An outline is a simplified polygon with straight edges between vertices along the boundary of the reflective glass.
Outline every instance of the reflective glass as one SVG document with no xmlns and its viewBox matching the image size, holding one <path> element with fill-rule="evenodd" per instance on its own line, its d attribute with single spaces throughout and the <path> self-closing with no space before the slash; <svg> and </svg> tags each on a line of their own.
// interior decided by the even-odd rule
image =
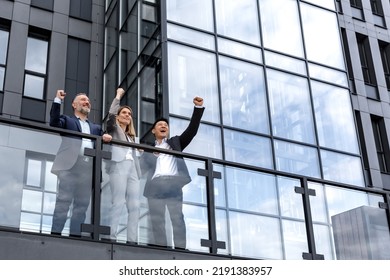
<svg viewBox="0 0 390 280">
<path fill-rule="evenodd" d="M 283 171 L 291 173 L 314 177 L 320 177 L 320 171 L 317 150 L 313 148 L 306 146 L 276 140 L 274 141 L 276 161 L 277 170 Z"/>
<path fill-rule="evenodd" d="M 283 251 L 281 231 L 281 221 L 277 218 L 240 213 L 231 211 L 229 214 L 229 225 L 231 240 L 231 254 L 246 257 L 251 257 L 263 259 L 283 259 Z"/>
<path fill-rule="evenodd" d="M 187 28 L 179 26 L 174 24 L 169 24 L 168 22 L 167 27 L 167 34 L 168 38 L 189 44 L 196 46 L 197 46 L 211 50 L 215 50 L 215 40 L 214 36 Z"/>
<path fill-rule="evenodd" d="M 328 9 L 335 10 L 335 1 L 333 0 L 304 0 L 307 2 L 312 3 L 314 4 Z"/>
<path fill-rule="evenodd" d="M 23 191 L 22 206 L 21 210 L 25 211 L 40 212 L 41 212 L 42 208 L 42 192 L 24 189 Z"/>
<path fill-rule="evenodd" d="M 223 118 L 224 124 L 229 126 L 256 132 L 269 133 L 269 127 L 268 123 L 264 77 L 263 68 L 259 66 L 233 59 L 220 56 L 220 77 L 222 101 Z"/>
<path fill-rule="evenodd" d="M 353 156 L 329 151 L 321 150 L 321 157 L 323 172 L 324 179 L 344 183 L 359 186 L 365 186 L 363 173 L 362 164 L 360 157 Z"/>
<path fill-rule="evenodd" d="M 187 230 L 186 234 L 187 238 L 187 248 L 190 250 L 204 252 L 209 252 L 209 248 L 201 247 L 201 239 L 209 240 L 208 219 L 207 208 L 198 206 L 185 204 L 183 207 L 183 212 L 185 217 L 185 221 Z"/>
<path fill-rule="evenodd" d="M 171 98 L 169 98 L 169 105 L 170 113 L 191 117 L 193 105 L 193 98 L 198 95 L 204 99 L 204 106 L 208 108 L 204 113 L 202 120 L 219 123 L 219 105 L 217 92 L 218 92 L 217 78 L 216 59 L 215 55 L 211 53 L 187 47 L 172 43 L 168 44 L 168 68 L 169 90 Z"/>
<path fill-rule="evenodd" d="M 26 60 L 25 69 L 43 74 L 47 73 L 46 72 L 46 67 L 48 52 L 48 42 L 43 40 L 33 38 L 29 37 L 27 43 L 27 47 Z"/>
<path fill-rule="evenodd" d="M 228 203 L 230 209 L 250 211 L 253 212 L 271 214 L 278 214 L 278 202 L 275 176 L 243 169 L 230 167 L 226 167 L 226 173 L 223 179 L 227 187 Z"/>
<path fill-rule="evenodd" d="M 307 4 L 301 3 L 301 9 L 305 44 L 307 56 L 309 60 L 344 70 L 345 69 L 344 60 L 340 37 L 340 33 L 336 14 L 332 12 Z"/>
<path fill-rule="evenodd" d="M 361 259 L 366 260 L 371 259 L 378 260 L 383 259 L 387 260 L 390 259 L 390 240 L 389 225 L 385 209 L 378 208 L 378 204 L 371 204 L 370 200 L 371 195 L 367 195 L 367 193 L 344 189 L 331 186 L 326 186 L 326 193 L 329 218 L 332 225 L 332 236 L 334 252 L 333 255 L 335 259 L 349 259 L 356 260 Z"/>
<path fill-rule="evenodd" d="M 106 68 L 109 62 L 110 62 L 113 55 L 115 54 L 118 40 L 118 34 L 116 25 L 117 23 L 117 14 L 115 11 L 111 13 L 109 18 L 105 26 L 105 44 L 104 49 L 105 53 L 104 58 L 104 65 Z M 117 5 L 116 8 L 114 9 L 117 9 Z"/>
<path fill-rule="evenodd" d="M 0 64 L 6 64 L 7 53 L 8 45 L 9 32 L 2 30 L 0 30 Z"/>
<path fill-rule="evenodd" d="M 318 82 L 312 81 L 312 92 L 319 142 L 321 146 L 339 150 L 358 154 L 359 150 L 353 113 L 349 91 L 346 89 L 336 87 Z"/>
<path fill-rule="evenodd" d="M 282 222 L 283 232 L 283 236 L 285 255 L 285 259 L 302 260 L 302 252 L 308 252 L 308 248 L 305 223 L 300 221 L 295 221 L 283 219 Z"/>
<path fill-rule="evenodd" d="M 323 255 L 325 260 L 333 260 L 334 258 L 334 251 L 333 240 L 331 231 L 331 227 L 329 225 L 317 224 L 313 224 L 314 235 L 316 247 L 317 254 L 319 254 Z"/>
<path fill-rule="evenodd" d="M 24 95 L 25 96 L 34 97 L 32 98 L 42 99 L 44 94 L 44 88 L 45 78 L 27 74 L 25 76 Z"/>
<path fill-rule="evenodd" d="M 311 206 L 312 218 L 314 222 L 329 223 L 328 219 L 326 205 L 325 189 L 324 189 L 323 185 L 309 182 L 309 189 L 311 189 L 315 191 L 316 195 L 314 196 L 310 196 L 310 202 Z"/>
<path fill-rule="evenodd" d="M 41 226 L 41 215 L 37 214 L 29 213 L 21 213 L 20 216 L 20 224 L 19 229 L 22 231 L 36 232 L 40 232 Z"/>
<path fill-rule="evenodd" d="M 307 73 L 306 69 L 306 65 L 304 61 L 290 57 L 275 53 L 269 51 L 265 51 L 265 61 L 268 66 L 271 66 L 276 68 L 285 70 L 299 74 L 306 75 Z"/>
<path fill-rule="evenodd" d="M 91 182 L 93 163 L 92 158 L 88 158 L 89 169 L 74 166 L 73 170 L 65 170 L 70 163 L 69 152 L 62 152 L 67 145 L 74 147 L 82 143 L 78 138 L 62 136 L 54 134 L 11 126 L 1 126 L 0 157 L 8 160 L 0 162 L 0 193 L 5 194 L 0 196 L 0 212 L 8 215 L 0 215 L 0 225 L 18 228 L 28 231 L 33 231 L 50 232 L 47 227 L 50 227 L 54 209 L 57 204 L 57 178 L 70 181 L 72 186 L 79 184 L 84 177 Z M 90 189 L 91 183 L 85 184 L 87 189 L 85 198 L 83 212 L 80 217 L 80 223 L 90 223 Z M 72 218 L 76 208 L 71 206 L 63 211 L 63 227 L 62 234 L 69 234 L 69 223 L 68 214 Z M 47 164 L 47 158 L 57 158 L 57 162 L 55 167 L 51 164 Z M 74 155 L 78 160 L 79 149 L 75 149 Z M 57 172 L 55 171 L 62 166 L 64 170 Z M 79 224 L 75 223 L 75 228 L 79 228 Z M 82 174 L 78 178 L 75 173 Z M 47 172 L 52 172 L 58 175 L 51 174 Z"/>
<path fill-rule="evenodd" d="M 219 128 L 201 123 L 198 131 L 195 137 L 189 145 L 184 151 L 186 153 L 190 153 L 203 156 L 222 159 L 222 146 L 221 142 L 222 140 L 221 131 Z M 169 121 L 170 131 L 171 136 L 179 135 L 187 128 L 189 121 L 171 117 Z M 206 108 L 205 112 L 208 110 Z"/>
<path fill-rule="evenodd" d="M 4 89 L 4 81 L 5 73 L 5 69 L 4 67 L 0 67 L 0 91 L 3 91 Z"/>
<path fill-rule="evenodd" d="M 313 144 L 316 142 L 315 139 L 314 124 L 310 97 L 309 86 L 307 79 L 273 70 L 267 70 L 267 77 L 269 96 L 271 109 L 271 113 L 273 133 L 276 136 L 292 140 Z"/>
<path fill-rule="evenodd" d="M 260 6 L 262 28 L 264 44 L 265 47 L 271 49 L 288 54 L 300 57 L 304 55 L 303 49 L 301 29 L 297 3 L 297 1 L 293 0 L 259 0 Z"/>
<path fill-rule="evenodd" d="M 298 219 L 304 219 L 304 214 L 303 210 L 302 197 L 301 195 L 295 192 L 295 188 L 301 186 L 299 180 L 289 178 L 285 177 L 277 177 L 278 190 L 279 190 L 280 212 L 281 216 L 286 217 Z"/>
<path fill-rule="evenodd" d="M 309 69 L 310 77 L 313 78 L 320 80 L 326 81 L 330 83 L 336 84 L 340 86 L 348 87 L 349 83 L 346 73 L 336 70 L 325 67 L 311 63 L 309 63 Z"/>
<path fill-rule="evenodd" d="M 222 53 L 251 61 L 259 63 L 262 63 L 262 56 L 261 49 L 256 47 L 250 46 L 245 44 L 222 38 L 218 38 L 218 49 L 219 53 Z"/>
<path fill-rule="evenodd" d="M 29 186 L 37 187 L 41 187 L 41 178 L 42 162 L 37 160 L 33 160 L 29 159 L 27 165 L 28 165 L 27 170 L 26 184 Z"/>
<path fill-rule="evenodd" d="M 44 193 L 43 209 L 43 213 L 48 214 L 53 214 L 55 206 L 56 198 L 56 194 L 54 193 Z"/>
<path fill-rule="evenodd" d="M 259 18 L 257 6 L 257 0 L 215 0 L 216 13 L 217 31 L 219 35 L 229 37 L 250 43 L 256 45 L 260 45 L 260 39 Z"/>
<path fill-rule="evenodd" d="M 224 142 L 225 156 L 226 160 L 260 167 L 271 168 L 273 167 L 272 155 L 271 142 L 269 138 L 262 137 L 254 135 L 236 131 L 225 129 L 224 132 Z"/>
<path fill-rule="evenodd" d="M 190 26 L 209 31 L 214 31 L 213 18 L 213 8 L 212 1 L 206 0 L 188 0 L 184 1 L 180 0 L 166 0 L 167 10 L 167 19 L 173 21 L 181 23 Z"/>
<path fill-rule="evenodd" d="M 57 190 L 57 178 L 51 171 L 53 163 L 54 162 L 46 162 L 45 179 L 45 190 L 47 191 L 56 192 Z"/>
<path fill-rule="evenodd" d="M 108 238 L 113 242 L 123 243 L 130 241 L 139 244 L 153 244 L 174 247 L 182 247 L 180 242 L 184 240 L 188 249 L 199 251 L 208 251 L 208 249 L 200 246 L 200 239 L 208 239 L 208 226 L 206 177 L 198 175 L 198 169 L 205 170 L 205 162 L 173 156 L 164 153 L 144 150 L 140 151 L 127 145 L 111 144 L 104 146 L 104 150 L 111 152 L 111 160 L 102 160 L 103 170 L 101 187 L 102 191 L 101 206 L 101 220 L 103 225 L 110 227 L 111 232 L 110 236 L 101 235 L 101 238 Z M 163 175 L 167 172 L 166 163 L 170 158 L 176 163 L 169 167 L 177 171 L 177 175 Z M 132 159 L 126 159 L 128 151 L 132 151 Z M 180 219 L 180 214 L 184 214 L 184 222 Z M 140 172 L 135 173 L 138 164 Z M 155 175 L 160 170 L 161 176 Z M 157 165 L 158 161 L 163 165 Z"/>
<path fill-rule="evenodd" d="M 137 24 L 137 15 L 130 14 L 119 34 L 119 48 L 120 50 L 119 55 L 119 59 L 118 64 L 119 62 L 119 80 L 123 80 L 128 72 L 136 61 L 138 53 L 137 36 L 138 25 Z M 125 2 L 124 0 L 120 3 Z M 111 46 L 114 47 L 115 45 Z"/>
<path fill-rule="evenodd" d="M 227 211 L 223 210 L 216 209 L 216 221 L 217 239 L 218 241 L 225 242 L 226 248 L 227 249 L 218 249 L 218 253 L 223 254 L 229 254 L 230 250 L 230 245 L 228 235 L 229 237 L 228 228 L 228 224 Z"/>
</svg>

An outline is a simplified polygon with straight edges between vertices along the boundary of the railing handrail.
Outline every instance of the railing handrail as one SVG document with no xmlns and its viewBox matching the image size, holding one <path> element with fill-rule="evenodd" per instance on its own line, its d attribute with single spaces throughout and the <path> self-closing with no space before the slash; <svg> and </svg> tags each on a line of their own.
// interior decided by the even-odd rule
<svg viewBox="0 0 390 280">
<path fill-rule="evenodd" d="M 325 179 L 296 174 L 282 171 L 235 162 L 221 159 L 208 157 L 189 153 L 158 148 L 147 144 L 141 144 L 128 142 L 117 140 L 113 140 L 108 143 L 104 143 L 104 145 L 119 145 L 139 149 L 150 152 L 155 152 L 168 154 L 173 156 L 182 157 L 188 159 L 197 160 L 206 162 L 210 160 L 215 164 L 218 164 L 226 166 L 270 174 L 271 175 L 287 177 L 301 181 L 306 180 L 310 182 L 339 187 L 383 195 L 387 195 L 389 193 L 384 190 L 373 187 L 364 187 L 327 180 Z M 92 135 L 66 129 L 52 127 L 47 124 L 38 124 L 30 121 L 5 118 L 0 115 L 0 124 L 5 123 L 10 125 L 19 126 L 31 129 L 35 129 L 51 133 L 56 133 L 73 137 L 75 136 L 85 138 L 98 140 L 101 136 Z"/>
</svg>

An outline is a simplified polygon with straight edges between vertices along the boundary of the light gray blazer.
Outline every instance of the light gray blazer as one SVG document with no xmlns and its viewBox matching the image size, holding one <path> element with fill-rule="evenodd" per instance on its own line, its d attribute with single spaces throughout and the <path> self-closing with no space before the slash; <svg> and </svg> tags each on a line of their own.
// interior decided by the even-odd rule
<svg viewBox="0 0 390 280">
<path fill-rule="evenodd" d="M 110 107 L 108 119 L 106 125 L 107 132 L 111 135 L 114 140 L 118 140 L 128 142 L 128 140 L 123 130 L 116 121 L 117 112 L 120 106 L 120 100 L 114 98 Z M 114 162 L 120 162 L 126 159 L 126 155 L 128 150 L 128 147 L 116 145 L 112 145 L 111 148 L 112 155 L 110 159 Z M 134 161 L 137 173 L 139 178 L 141 177 L 141 171 L 138 157 L 136 152 L 133 148 L 132 154 Z"/>
</svg>

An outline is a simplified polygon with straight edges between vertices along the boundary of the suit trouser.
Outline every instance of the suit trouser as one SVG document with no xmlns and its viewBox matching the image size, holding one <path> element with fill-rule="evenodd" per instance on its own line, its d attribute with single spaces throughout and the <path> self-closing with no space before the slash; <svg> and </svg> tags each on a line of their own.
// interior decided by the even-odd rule
<svg viewBox="0 0 390 280">
<path fill-rule="evenodd" d="M 126 206 L 127 210 L 127 241 L 137 242 L 139 217 L 140 213 L 140 189 L 138 175 L 133 160 L 126 160 L 121 162 L 112 162 L 113 165 L 110 170 L 110 185 L 112 197 L 111 218 L 110 224 L 111 230 L 111 238 L 116 239 L 118 232 L 118 228 L 123 211 Z"/>
<path fill-rule="evenodd" d="M 53 215 L 52 229 L 52 233 L 61 234 L 67 219 L 68 212 L 73 201 L 73 206 L 70 221 L 70 234 L 75 235 L 81 235 L 81 224 L 85 222 L 86 214 L 90 201 L 92 186 L 92 159 L 85 157 L 79 157 L 75 164 L 71 169 L 60 172 L 58 176 L 59 180 L 58 195 L 57 193 L 55 208 Z"/>
<path fill-rule="evenodd" d="M 165 226 L 165 213 L 166 209 L 168 209 L 173 231 L 173 239 L 175 248 L 186 248 L 186 227 L 184 219 L 183 210 L 183 194 L 181 188 L 175 192 L 167 196 L 161 198 L 151 197 L 148 198 L 149 211 L 155 244 L 163 246 L 167 246 L 167 236 Z"/>
</svg>

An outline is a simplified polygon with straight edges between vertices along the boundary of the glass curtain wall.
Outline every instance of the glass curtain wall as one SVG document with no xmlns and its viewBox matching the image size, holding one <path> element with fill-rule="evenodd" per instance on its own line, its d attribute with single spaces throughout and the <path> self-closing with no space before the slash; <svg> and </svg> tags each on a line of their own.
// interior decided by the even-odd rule
<svg viewBox="0 0 390 280">
<path fill-rule="evenodd" d="M 303 252 L 307 252 L 308 230 L 301 196 L 295 187 L 302 187 L 301 182 L 292 178 L 247 170 L 245 166 L 279 171 L 283 174 L 295 174 L 329 182 L 352 185 L 356 188 L 365 186 L 360 154 L 352 109 L 337 17 L 333 1 L 265 0 L 170 0 L 112 1 L 106 3 L 106 41 L 105 80 L 106 112 L 113 96 L 116 83 L 127 89 L 127 100 L 136 110 L 136 129 L 142 143 L 152 143 L 148 131 L 155 118 L 162 116 L 170 118 L 170 135 L 180 134 L 187 126 L 192 111 L 194 95 L 204 97 L 206 109 L 197 135 L 185 152 L 233 163 L 236 167 L 216 165 L 223 178 L 214 180 L 218 240 L 226 242 L 226 249 L 219 249 L 218 253 L 257 258 L 284 259 L 301 259 Z M 319 243 L 318 253 L 329 259 L 338 258 L 332 224 L 333 213 L 324 213 L 320 218 L 316 218 L 313 230 Z M 188 212 L 205 212 L 204 200 L 191 191 L 184 194 L 184 210 Z M 334 191 L 329 185 L 314 184 L 316 192 L 315 201 L 321 193 L 322 205 L 327 210 L 328 197 Z M 369 199 L 343 210 L 352 210 L 359 207 L 378 207 Z M 260 244 L 270 244 L 270 247 L 254 247 L 243 236 L 249 235 Z M 199 240 L 190 238 L 189 244 L 198 244 Z M 192 245 L 197 251 L 208 249 Z"/>
<path fill-rule="evenodd" d="M 203 122 L 195 139 L 185 151 L 241 164 L 265 168 L 361 187 L 365 185 L 346 73 L 337 18 L 333 1 L 263 0 L 198 0 L 188 1 L 166 0 L 168 80 L 169 110 L 172 135 L 180 133 L 187 123 L 192 110 L 192 98 L 196 95 L 204 97 L 206 110 L 203 118 Z M 228 248 L 218 252 L 249 257 L 277 259 L 302 259 L 302 253 L 308 250 L 302 197 L 294 192 L 294 187 L 300 186 L 300 182 L 287 178 L 220 166 L 223 180 L 214 180 L 216 187 L 218 238 L 226 242 Z M 316 239 L 319 243 L 318 253 L 329 259 L 339 258 L 332 233 L 331 214 L 325 215 L 326 221 L 319 219 L 315 227 Z M 317 194 L 334 193 L 333 188 L 326 186 L 315 186 L 322 191 Z M 367 197 L 365 201 L 354 206 L 371 206 Z M 364 197 L 368 196 L 363 193 L 355 192 Z"/>
</svg>

